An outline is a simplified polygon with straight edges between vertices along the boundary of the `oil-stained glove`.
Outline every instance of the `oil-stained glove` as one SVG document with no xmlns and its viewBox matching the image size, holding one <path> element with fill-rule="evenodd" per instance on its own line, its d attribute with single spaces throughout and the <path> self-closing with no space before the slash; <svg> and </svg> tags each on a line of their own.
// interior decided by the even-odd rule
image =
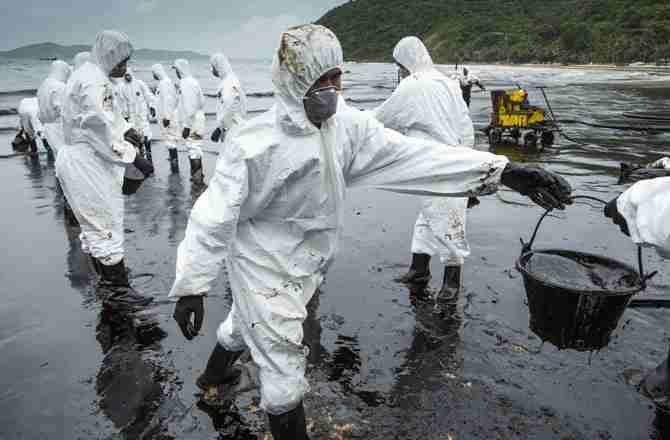
<svg viewBox="0 0 670 440">
<path fill-rule="evenodd" d="M 190 128 L 186 127 L 183 130 L 182 135 L 183 139 L 187 139 L 190 135 Z"/>
<path fill-rule="evenodd" d="M 477 197 L 470 197 L 468 198 L 467 209 L 471 209 L 481 204 L 480 200 Z"/>
<path fill-rule="evenodd" d="M 506 186 L 528 197 L 540 206 L 547 210 L 554 209 L 565 209 L 565 205 L 572 204 L 571 195 L 572 189 L 569 183 L 562 177 L 538 167 L 522 166 L 513 163 L 509 163 L 504 170 L 501 177 L 501 183 Z"/>
<path fill-rule="evenodd" d="M 143 139 L 139 132 L 138 132 L 133 128 L 131 128 L 124 133 L 124 140 L 125 140 L 137 148 L 141 148 Z"/>
<path fill-rule="evenodd" d="M 133 165 L 143 174 L 145 178 L 150 177 L 154 172 L 154 168 L 152 163 L 148 160 L 138 154 L 134 160 Z"/>
<path fill-rule="evenodd" d="M 617 196 L 605 206 L 604 211 L 605 217 L 612 219 L 612 222 L 619 226 L 621 232 L 628 236 L 630 236 L 629 228 L 625 219 L 621 214 L 618 209 L 618 205 L 617 205 L 619 197 Z"/>
<path fill-rule="evenodd" d="M 170 125 L 170 121 L 167 119 L 163 119 L 162 123 L 164 128 L 168 128 Z"/>
<path fill-rule="evenodd" d="M 174 309 L 173 318 L 177 323 L 186 339 L 190 341 L 196 336 L 197 336 L 202 327 L 204 316 L 204 301 L 203 296 L 198 295 L 196 296 L 186 296 L 179 299 Z"/>
<path fill-rule="evenodd" d="M 220 127 L 218 127 L 212 132 L 211 137 L 211 141 L 214 142 L 219 142 L 221 137 L 222 131 Z"/>
</svg>

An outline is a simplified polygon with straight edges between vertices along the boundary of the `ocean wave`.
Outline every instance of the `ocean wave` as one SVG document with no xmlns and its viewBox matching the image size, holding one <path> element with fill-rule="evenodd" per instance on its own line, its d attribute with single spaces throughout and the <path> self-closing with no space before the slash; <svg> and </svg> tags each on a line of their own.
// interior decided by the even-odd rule
<svg viewBox="0 0 670 440">
<path fill-rule="evenodd" d="M 358 104 L 369 103 L 384 102 L 386 98 L 345 98 L 346 102 L 348 102 Z"/>
<path fill-rule="evenodd" d="M 23 96 L 36 95 L 37 91 L 37 89 L 23 89 L 21 90 L 0 91 L 0 96 Z"/>
<path fill-rule="evenodd" d="M 270 98 L 275 96 L 274 92 L 253 92 L 246 95 L 249 98 Z M 219 94 L 208 92 L 207 92 L 203 95 L 210 98 L 217 98 Z"/>
<path fill-rule="evenodd" d="M 258 98 L 267 98 L 274 97 L 275 93 L 273 92 L 254 92 L 247 94 L 247 97 Z"/>
</svg>

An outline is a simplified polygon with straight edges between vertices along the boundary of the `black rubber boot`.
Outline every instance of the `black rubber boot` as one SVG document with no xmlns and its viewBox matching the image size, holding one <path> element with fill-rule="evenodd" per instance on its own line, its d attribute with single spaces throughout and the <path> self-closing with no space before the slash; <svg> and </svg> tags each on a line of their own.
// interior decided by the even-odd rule
<svg viewBox="0 0 670 440">
<path fill-rule="evenodd" d="M 38 153 L 37 148 L 37 144 L 35 139 L 32 139 L 30 143 L 30 155 L 35 156 L 37 156 Z"/>
<path fill-rule="evenodd" d="M 408 284 L 423 285 L 428 284 L 431 278 L 430 269 L 430 255 L 426 254 L 412 254 L 412 260 L 409 271 L 404 275 L 396 279 L 397 282 Z"/>
<path fill-rule="evenodd" d="M 101 263 L 95 258 L 91 256 L 90 255 L 90 260 L 92 264 L 93 268 L 95 272 L 98 276 L 101 276 L 101 268 L 100 270 Z"/>
<path fill-rule="evenodd" d="M 462 266 L 446 266 L 444 272 L 443 284 L 438 296 L 438 300 L 442 302 L 454 302 L 458 301 L 462 286 L 461 278 L 462 270 Z"/>
<path fill-rule="evenodd" d="M 304 408 L 302 402 L 295 409 L 286 413 L 277 416 L 269 415 L 271 431 L 274 440 L 308 440 Z"/>
<path fill-rule="evenodd" d="M 147 160 L 152 161 L 152 155 L 151 144 L 151 140 L 145 137 L 144 141 L 144 145 L 145 157 Z"/>
<path fill-rule="evenodd" d="M 123 260 L 116 264 L 111 266 L 104 265 L 98 260 L 101 278 L 101 284 L 110 287 L 130 287 L 128 278 L 128 274 Z"/>
<path fill-rule="evenodd" d="M 196 379 L 196 384 L 201 390 L 206 391 L 211 387 L 226 384 L 234 383 L 241 374 L 233 368 L 234 364 L 245 351 L 229 351 L 217 343 L 214 348 L 209 358 L 205 371 Z"/>
<path fill-rule="evenodd" d="M 101 277 L 100 286 L 113 288 L 113 293 L 105 300 L 119 305 L 134 306 L 145 306 L 152 302 L 153 298 L 147 297 L 140 294 L 130 287 L 128 277 L 128 273 L 125 266 L 124 259 L 112 266 L 107 266 L 100 263 L 99 267 Z"/>
<path fill-rule="evenodd" d="M 202 167 L 202 159 L 190 159 L 191 175 L 191 181 L 195 184 L 200 185 L 204 184 L 204 175 Z"/>
<path fill-rule="evenodd" d="M 47 159 L 50 163 L 55 161 L 55 157 L 53 151 L 53 150 L 50 145 L 46 139 L 43 139 L 42 141 L 45 149 L 47 153 Z"/>
<path fill-rule="evenodd" d="M 176 148 L 170 148 L 169 151 L 169 158 L 171 169 L 172 172 L 175 173 L 179 171 L 178 153 Z"/>
<path fill-rule="evenodd" d="M 641 384 L 641 389 L 643 393 L 655 401 L 664 405 L 668 405 L 670 397 L 670 352 L 667 358 L 657 367 L 645 376 Z"/>
</svg>

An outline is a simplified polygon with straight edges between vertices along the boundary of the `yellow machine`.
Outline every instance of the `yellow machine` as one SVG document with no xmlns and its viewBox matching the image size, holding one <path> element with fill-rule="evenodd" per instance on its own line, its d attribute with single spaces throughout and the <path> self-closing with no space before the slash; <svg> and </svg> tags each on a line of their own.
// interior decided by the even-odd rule
<svg viewBox="0 0 670 440">
<path fill-rule="evenodd" d="M 520 88 L 513 90 L 499 90 L 491 91 L 491 97 L 493 109 L 491 116 L 491 122 L 486 131 L 488 135 L 490 145 L 493 147 L 511 138 L 514 143 L 519 144 L 519 140 L 523 138 L 523 146 L 527 148 L 536 148 L 539 139 L 543 147 L 552 146 L 554 139 L 554 132 L 558 128 L 552 120 L 547 119 L 543 108 L 531 106 L 528 100 L 528 94 L 526 90 Z"/>
</svg>

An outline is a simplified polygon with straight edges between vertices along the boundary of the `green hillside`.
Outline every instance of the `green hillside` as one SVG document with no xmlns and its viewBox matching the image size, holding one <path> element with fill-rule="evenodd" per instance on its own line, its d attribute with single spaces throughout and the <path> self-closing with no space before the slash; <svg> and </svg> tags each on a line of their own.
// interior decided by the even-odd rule
<svg viewBox="0 0 670 440">
<path fill-rule="evenodd" d="M 436 61 L 444 63 L 460 61 L 494 62 L 499 61 L 524 62 L 605 63 L 656 62 L 670 58 L 670 2 L 652 0 L 403 0 L 353 0 L 328 12 L 317 22 L 334 30 L 342 42 L 346 59 L 360 61 L 390 61 L 393 47 L 400 38 L 409 35 L 417 35 L 424 39 Z"/>
</svg>

